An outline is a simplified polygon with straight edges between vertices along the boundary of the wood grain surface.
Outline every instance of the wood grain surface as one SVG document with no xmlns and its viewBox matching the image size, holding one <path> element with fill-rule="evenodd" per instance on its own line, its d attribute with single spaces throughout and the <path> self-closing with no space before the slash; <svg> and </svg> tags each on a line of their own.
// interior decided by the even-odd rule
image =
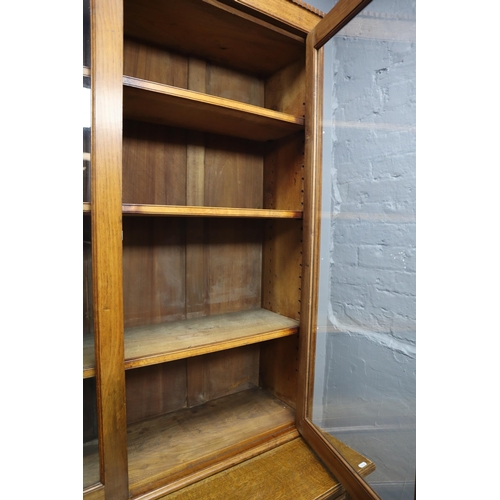
<svg viewBox="0 0 500 500">
<path fill-rule="evenodd" d="M 299 346 L 298 335 L 284 338 L 275 341 L 261 344 L 259 372 L 259 382 L 260 386 L 267 390 L 286 403 L 295 409 L 296 405 L 298 382 L 299 378 L 298 365 Z"/>
<path fill-rule="evenodd" d="M 270 76 L 265 82 L 265 98 L 264 107 L 296 116 L 305 117 L 305 60 L 303 55 L 301 58 Z"/>
<path fill-rule="evenodd" d="M 230 467 L 240 460 L 252 455 L 252 448 L 264 450 L 284 443 L 282 439 L 289 440 L 297 435 L 293 425 L 294 414 L 291 409 L 259 388 L 254 388 L 215 400 L 205 404 L 169 413 L 129 425 L 128 437 L 129 474 L 131 486 L 131 491 L 134 496 L 169 483 L 181 482 L 188 483 L 190 474 L 196 478 L 203 474 L 203 469 L 217 468 L 219 463 L 224 463 L 224 467 Z M 97 446 L 87 446 L 84 455 L 85 470 L 90 477 L 95 477 L 95 472 L 98 468 L 97 455 Z"/>
<path fill-rule="evenodd" d="M 221 97 L 262 107 L 264 106 L 264 80 L 257 76 L 218 65 L 213 62 L 198 58 L 192 55 L 181 54 L 156 45 L 152 45 L 135 39 L 124 38 L 124 75 L 150 81 Z"/>
<path fill-rule="evenodd" d="M 273 436 L 288 431 L 293 425 L 294 414 L 291 409 L 278 400 L 271 397 L 259 388 L 255 388 L 212 401 L 202 405 L 161 416 L 129 426 L 128 433 L 129 473 L 132 492 L 137 494 L 155 484 L 159 486 L 163 483 L 185 476 L 211 465 L 215 462 L 235 455 L 239 452 L 257 445 Z"/>
<path fill-rule="evenodd" d="M 342 0 L 337 3 L 325 16 L 308 35 L 311 39 L 311 42 L 316 50 L 324 46 L 335 34 L 368 5 L 370 4 L 371 0 Z"/>
<path fill-rule="evenodd" d="M 125 327 L 130 327 L 184 319 L 186 312 L 186 302 L 185 283 L 186 278 L 185 257 L 185 223 L 187 219 L 154 217 L 150 218 L 127 217 L 123 219 L 124 233 L 123 262 L 124 283 Z M 190 233 L 189 245 L 203 245 L 206 254 L 203 273 L 190 279 L 190 286 L 200 287 L 206 295 L 207 314 L 215 314 L 260 307 L 261 298 L 262 232 L 261 221 L 253 219 L 230 219 L 208 218 L 204 222 L 200 233 Z"/>
<path fill-rule="evenodd" d="M 187 153 L 186 148 L 187 140 L 186 131 L 164 126 L 155 125 L 133 121 L 125 120 L 123 131 L 123 190 L 122 198 L 124 203 L 171 205 L 186 205 L 186 169 Z"/>
<path fill-rule="evenodd" d="M 230 499 L 235 500 L 316 500 L 328 498 L 337 499 L 343 492 L 342 486 L 326 469 L 307 445 L 303 439 L 298 438 L 281 446 L 217 474 L 202 481 L 166 496 L 161 497 L 157 500 L 197 500 L 201 499 L 214 500 Z"/>
<path fill-rule="evenodd" d="M 357 459 L 353 462 L 349 460 L 349 456 L 343 456 L 344 445 L 337 448 L 339 442 L 306 419 L 302 424 L 302 430 L 301 434 L 311 447 L 318 455 L 322 461 L 329 469 L 337 477 L 344 487 L 348 494 L 357 500 L 380 500 L 380 498 L 368 483 L 363 480 L 360 471 L 366 473 L 374 470 L 374 465 L 366 459 Z M 358 465 L 362 462 L 369 462 L 370 466 L 365 469 Z"/>
<path fill-rule="evenodd" d="M 146 216 L 170 216 L 191 217 L 254 218 L 263 218 L 268 219 L 283 218 L 298 219 L 302 218 L 302 210 L 286 210 L 266 209 L 244 208 L 200 206 L 152 205 L 154 204 L 123 204 L 123 215 Z"/>
<path fill-rule="evenodd" d="M 185 359 L 169 363 L 165 363 L 149 366 L 136 370 L 126 371 L 127 415 L 127 425 L 172 411 L 187 407 L 187 372 Z"/>
<path fill-rule="evenodd" d="M 125 328 L 136 326 L 183 319 L 185 314 L 185 230 L 182 218 L 132 218 L 123 218 L 123 291 Z"/>
<path fill-rule="evenodd" d="M 188 407 L 197 405 L 258 386 L 259 372 L 259 345 L 253 344 L 229 350 L 216 352 L 202 356 L 191 357 L 187 361 L 188 393 Z"/>
<path fill-rule="evenodd" d="M 262 307 L 291 318 L 299 320 L 301 313 L 302 254 L 302 221 L 296 220 L 280 219 L 266 222 L 263 250 L 262 291 Z"/>
<path fill-rule="evenodd" d="M 268 209 L 303 211 L 304 191 L 304 137 L 302 132 L 266 144 L 266 150 L 264 156 L 264 207 Z"/>
<path fill-rule="evenodd" d="M 130 328 L 125 331 L 125 369 L 128 369 L 176 360 L 265 341 L 295 334 L 298 329 L 298 321 L 274 313 L 263 309 L 239 311 L 213 316 Z M 84 371 L 90 372 L 93 367 L 93 345 L 92 336 L 84 340 Z"/>
<path fill-rule="evenodd" d="M 242 5 L 250 7 L 255 10 L 273 18 L 280 23 L 284 23 L 293 28 L 297 29 L 305 35 L 315 27 L 322 18 L 312 10 L 308 10 L 298 4 L 303 2 L 277 0 L 233 0 Z"/>
<path fill-rule="evenodd" d="M 124 75 L 123 80 L 124 116 L 125 118 L 214 133 L 260 141 L 265 141 L 283 137 L 304 128 L 304 122 L 303 118 L 232 100 L 130 77 Z"/>
<path fill-rule="evenodd" d="M 173 51 L 212 61 L 219 65 L 255 75 L 269 75 L 294 61 L 303 51 L 304 44 L 300 37 L 266 25 L 233 13 L 206 2 L 191 0 L 184 0 L 180 2 L 169 0 L 125 0 L 124 5 L 125 18 L 124 27 L 126 37 L 147 41 L 150 44 L 168 48 Z"/>
<path fill-rule="evenodd" d="M 100 478 L 105 487 L 106 500 L 126 498 L 128 494 L 125 397 L 125 377 L 123 365 L 122 237 L 121 214 L 122 122 L 123 20 L 123 8 L 121 0 L 92 0 L 91 5 L 91 87 L 93 105 L 91 135 L 91 183 L 93 300 L 96 353 L 97 406 L 98 410 L 100 462 Z"/>
</svg>

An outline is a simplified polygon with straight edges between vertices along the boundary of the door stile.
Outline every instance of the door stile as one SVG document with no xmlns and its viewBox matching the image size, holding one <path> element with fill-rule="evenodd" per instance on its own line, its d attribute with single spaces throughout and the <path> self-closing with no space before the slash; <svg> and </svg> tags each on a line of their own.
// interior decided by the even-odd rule
<svg viewBox="0 0 500 500">
<path fill-rule="evenodd" d="M 105 495 L 107 499 L 119 500 L 128 498 L 125 396 L 123 325 L 122 268 L 122 113 L 123 35 L 123 6 L 121 0 L 93 0 L 91 6 L 92 61 L 91 66 L 92 92 L 92 126 L 91 173 L 92 195 L 91 199 L 94 323 L 96 354 L 96 378 L 101 482 L 105 485 Z"/>
<path fill-rule="evenodd" d="M 321 89 L 323 80 L 323 49 L 315 50 L 313 43 L 313 38 L 308 35 L 306 43 L 306 87 L 305 150 L 304 201 L 303 224 L 303 248 L 302 293 L 301 302 L 303 306 L 300 324 L 300 365 L 299 370 L 302 375 L 298 393 L 297 412 L 297 425 L 300 432 L 304 421 L 312 410 L 312 398 L 314 382 L 314 374 L 315 332 L 318 293 L 317 295 L 320 227 L 321 185 L 321 157 L 322 143 L 320 129 L 322 118 L 322 109 L 323 101 Z"/>
</svg>

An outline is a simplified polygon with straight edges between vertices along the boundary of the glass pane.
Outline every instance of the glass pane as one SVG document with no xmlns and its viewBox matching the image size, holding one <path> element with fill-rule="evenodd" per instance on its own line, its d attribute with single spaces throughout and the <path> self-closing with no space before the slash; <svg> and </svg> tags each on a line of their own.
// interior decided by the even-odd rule
<svg viewBox="0 0 500 500">
<path fill-rule="evenodd" d="M 83 328 L 84 366 L 90 365 L 94 368 L 94 372 L 91 377 L 84 369 L 83 388 L 83 488 L 96 484 L 100 481 L 98 436 L 98 423 L 97 400 L 95 370 L 93 300 L 92 289 L 92 253 L 91 230 L 91 215 L 84 211 L 83 220 Z M 90 67 L 90 0 L 83 0 L 83 64 L 84 68 L 83 85 L 82 117 L 83 121 L 83 202 L 91 202 L 90 156 L 91 150 L 91 127 L 92 111 L 91 80 L 85 67 Z"/>
<path fill-rule="evenodd" d="M 90 164 L 91 142 L 91 116 L 92 104 L 91 97 L 90 78 L 83 76 L 83 98 L 82 107 L 83 129 L 83 202 L 90 202 L 91 198 L 90 193 Z"/>
<path fill-rule="evenodd" d="M 365 479 L 382 499 L 413 499 L 415 474 L 415 383 L 416 327 L 415 267 L 416 255 L 415 224 L 415 146 L 416 142 L 415 123 L 415 0 L 374 0 L 366 9 L 330 40 L 325 49 L 321 246 L 316 364 L 312 420 L 323 429 L 375 462 L 376 470 Z"/>
<path fill-rule="evenodd" d="M 90 50 L 91 46 L 90 37 L 90 0 L 83 0 L 83 66 L 90 67 L 91 61 L 91 55 Z"/>
<path fill-rule="evenodd" d="M 89 216 L 84 216 L 83 219 L 83 336 L 93 336 L 94 334 L 92 295 L 92 259 L 91 236 L 91 222 Z"/>
<path fill-rule="evenodd" d="M 83 486 L 86 487 L 99 482 L 99 461 L 98 446 L 97 405 L 95 376 L 83 379 L 83 462 L 84 466 L 83 477 Z M 91 235 L 91 223 L 90 216 L 83 216 L 83 328 L 84 344 L 88 343 L 93 344 L 94 332 L 92 290 L 92 258 Z"/>
<path fill-rule="evenodd" d="M 307 4 L 319 10 L 325 14 L 329 12 L 338 2 L 340 0 L 308 0 Z"/>
<path fill-rule="evenodd" d="M 97 426 L 96 391 L 95 377 L 83 379 L 83 472 L 83 487 L 85 488 L 99 482 L 100 478 Z"/>
</svg>

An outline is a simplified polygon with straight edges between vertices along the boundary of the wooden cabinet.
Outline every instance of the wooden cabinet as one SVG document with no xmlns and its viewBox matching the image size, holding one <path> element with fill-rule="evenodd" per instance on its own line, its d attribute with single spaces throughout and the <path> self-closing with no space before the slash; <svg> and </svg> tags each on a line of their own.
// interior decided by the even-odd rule
<svg viewBox="0 0 500 500">
<path fill-rule="evenodd" d="M 298 418 L 304 418 L 307 350 L 300 338 L 301 320 L 311 303 L 304 303 L 303 272 L 309 261 L 304 259 L 304 205 L 308 195 L 305 178 L 306 34 L 321 20 L 317 14 L 290 2 L 187 0 L 91 0 L 92 58 L 89 71 L 93 98 L 89 197 L 84 204 L 84 225 L 91 243 L 84 254 L 84 282 L 86 289 L 83 348 L 84 411 L 93 416 L 84 421 L 84 497 L 118 500 L 128 498 L 209 498 L 207 491 L 219 491 L 220 485 L 241 484 L 241 474 L 264 490 L 266 483 L 286 499 L 287 475 L 300 479 L 303 470 L 311 470 L 310 477 L 302 477 L 303 498 L 335 498 L 345 491 L 300 437 Z M 349 450 L 346 457 L 354 466 L 364 458 Z M 313 497 L 308 482 L 313 477 L 319 477 Z M 240 498 L 250 498 L 250 490 L 242 490 Z"/>
</svg>

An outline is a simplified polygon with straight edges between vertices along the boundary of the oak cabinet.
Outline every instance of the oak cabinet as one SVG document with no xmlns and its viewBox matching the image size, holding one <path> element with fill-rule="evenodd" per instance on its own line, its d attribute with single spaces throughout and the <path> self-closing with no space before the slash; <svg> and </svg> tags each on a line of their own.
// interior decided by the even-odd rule
<svg viewBox="0 0 500 500">
<path fill-rule="evenodd" d="M 322 17 L 292 2 L 246 2 L 206 0 L 92 0 L 90 6 L 91 50 L 90 67 L 84 70 L 91 83 L 93 114 L 84 178 L 84 316 L 83 359 L 84 399 L 84 498 L 230 498 L 217 492 L 240 485 L 239 498 L 249 498 L 257 484 L 268 498 L 289 498 L 287 491 L 294 491 L 294 498 L 336 498 L 346 491 L 309 447 L 301 425 L 307 406 L 308 346 L 301 337 L 303 320 L 312 303 L 304 301 L 303 278 L 305 266 L 310 267 L 310 251 L 304 252 L 304 212 L 312 185 L 307 181 L 305 156 L 306 78 L 306 35 Z M 365 458 L 344 446 L 344 456 L 354 467 Z"/>
</svg>

